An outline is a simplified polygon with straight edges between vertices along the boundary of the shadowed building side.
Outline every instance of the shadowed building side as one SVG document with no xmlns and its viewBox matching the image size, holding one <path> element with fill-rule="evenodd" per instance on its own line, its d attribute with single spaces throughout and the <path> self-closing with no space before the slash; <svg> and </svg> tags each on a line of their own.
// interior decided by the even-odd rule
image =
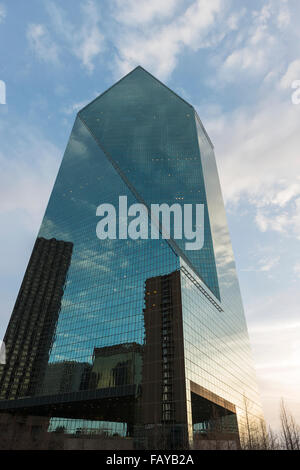
<svg viewBox="0 0 300 470">
<path fill-rule="evenodd" d="M 185 445 L 186 435 L 187 415 L 185 397 L 185 385 L 184 362 L 180 280 L 180 272 L 176 271 L 168 275 L 147 279 L 145 283 L 145 307 L 144 312 L 145 336 L 141 406 L 142 423 L 154 427 L 147 433 L 149 447 L 159 448 L 162 439 L 166 440 L 167 448 L 176 448 L 180 445 Z M 153 430 L 160 430 L 155 437 Z"/>
<path fill-rule="evenodd" d="M 30 395 L 35 391 L 42 378 L 46 368 L 63 295 L 67 273 L 71 260 L 73 244 L 69 242 L 59 241 L 55 239 L 47 240 L 43 238 L 37 238 L 17 299 L 4 339 L 7 356 L 6 364 L 1 366 L 0 387 L 0 399 L 13 399 Z"/>
</svg>

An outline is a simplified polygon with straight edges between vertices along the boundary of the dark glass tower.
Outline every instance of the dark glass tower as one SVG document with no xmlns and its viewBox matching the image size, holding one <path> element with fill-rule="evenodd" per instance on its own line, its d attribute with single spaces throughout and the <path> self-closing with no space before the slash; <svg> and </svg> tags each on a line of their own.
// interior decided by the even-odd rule
<svg viewBox="0 0 300 470">
<path fill-rule="evenodd" d="M 193 107 L 143 69 L 139 66 L 78 113 L 5 337 L 7 362 L 0 370 L 0 410 L 5 413 L 46 417 L 49 421 L 48 432 L 60 430 L 65 437 L 77 434 L 119 437 L 130 448 L 184 448 L 201 446 L 202 439 L 220 439 L 237 444 L 247 420 L 258 421 L 262 416 L 249 342 L 212 144 Z M 96 235 L 96 207 L 105 202 L 118 207 L 119 196 L 127 196 L 129 204 L 204 204 L 204 247 L 197 251 L 187 251 L 183 240 L 108 239 L 100 241 Z"/>
</svg>

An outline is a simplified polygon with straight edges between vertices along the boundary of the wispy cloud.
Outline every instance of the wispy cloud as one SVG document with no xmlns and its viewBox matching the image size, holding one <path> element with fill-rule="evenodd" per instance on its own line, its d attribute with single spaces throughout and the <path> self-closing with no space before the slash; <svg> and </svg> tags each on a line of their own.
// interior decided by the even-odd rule
<svg viewBox="0 0 300 470">
<path fill-rule="evenodd" d="M 85 106 L 91 101 L 91 99 L 87 99 L 79 102 L 74 103 L 64 107 L 62 110 L 65 114 L 70 115 L 76 113 Z"/>
<path fill-rule="evenodd" d="M 0 158 L 0 216 L 1 220 L 0 249 L 1 269 L 0 273 L 1 299 L 1 313 L 0 338 L 4 334 L 22 278 L 24 274 L 38 229 L 58 170 L 61 154 L 57 146 L 45 137 L 38 128 L 25 123 L 21 120 L 10 115 L 8 120 L 0 116 L 0 139 L 1 143 Z"/>
<path fill-rule="evenodd" d="M 121 23 L 132 26 L 144 25 L 153 21 L 163 21 L 167 18 L 173 15 L 176 9 L 183 2 L 179 0 L 164 0 L 163 2 L 160 0 L 141 0 L 137 2 L 136 0 L 114 0 L 112 3 L 114 18 Z"/>
<path fill-rule="evenodd" d="M 289 2 L 278 0 L 269 0 L 265 2 L 261 2 L 262 6 L 258 9 L 248 7 L 243 16 L 243 21 L 236 34 L 231 36 L 229 41 L 226 41 L 221 49 L 217 54 L 219 67 L 218 74 L 219 79 L 223 82 L 235 83 L 238 79 L 242 80 L 257 79 L 261 77 L 262 81 L 268 82 L 271 79 L 277 79 L 285 68 L 287 62 L 291 57 L 295 59 L 294 55 L 299 55 L 297 45 L 299 41 L 296 15 L 291 15 L 291 9 L 297 8 Z"/>
<path fill-rule="evenodd" d="M 271 15 L 271 6 L 269 2 L 268 4 L 262 7 L 261 11 L 253 13 L 252 18 L 250 17 L 249 26 L 243 30 L 244 36 L 242 42 L 240 36 L 237 36 L 235 40 L 236 44 L 225 59 L 221 72 L 222 76 L 232 79 L 237 70 L 239 74 L 244 70 L 251 73 L 255 73 L 264 68 L 268 67 L 269 57 L 273 45 L 275 41 L 275 38 L 268 27 L 268 23 Z"/>
<path fill-rule="evenodd" d="M 282 210 L 280 206 L 275 206 L 273 205 L 264 207 L 260 207 L 257 212 L 256 221 L 258 226 L 262 232 L 271 231 L 269 230 L 275 231 L 292 238 L 296 237 L 300 241 L 300 197 L 298 197 L 292 201 L 286 209 Z"/>
<path fill-rule="evenodd" d="M 73 104 L 66 105 L 62 108 L 62 112 L 67 115 L 71 115 L 78 112 L 81 109 L 101 94 L 98 92 L 96 92 L 92 94 L 89 97 L 84 100 L 72 103 Z"/>
<path fill-rule="evenodd" d="M 52 40 L 47 28 L 41 24 L 30 24 L 27 29 L 27 38 L 29 42 L 31 49 L 35 52 L 39 59 L 45 62 L 50 62 L 56 64 L 59 62 L 59 50 L 55 42 Z"/>
<path fill-rule="evenodd" d="M 0 135 L 2 144 L 0 154 L 0 164 L 2 170 L 0 174 L 0 213 L 2 217 L 6 214 L 13 213 L 19 211 L 26 215 L 28 223 L 28 227 L 37 227 L 40 223 L 59 165 L 60 157 L 59 149 L 50 141 L 45 138 L 38 129 L 29 126 L 15 120 L 13 126 L 7 124 L 2 117 Z"/>
<path fill-rule="evenodd" d="M 216 151 L 219 162 L 220 175 L 226 201 L 237 204 L 244 198 L 257 209 L 256 221 L 261 231 L 272 230 L 284 231 L 293 235 L 300 236 L 300 225 L 298 216 L 300 191 L 300 165 L 299 152 L 300 144 L 299 121 L 299 107 L 292 105 L 289 98 L 275 98 L 269 91 L 267 96 L 256 104 L 227 113 L 220 112 L 213 117 L 209 117 L 205 121 L 209 132 L 216 147 Z M 280 122 L 275 123 L 277 115 Z"/>
<path fill-rule="evenodd" d="M 276 257 L 264 258 L 259 261 L 259 265 L 260 271 L 267 272 L 268 272 L 275 267 L 279 262 L 281 257 L 277 256 Z"/>
<path fill-rule="evenodd" d="M 98 8 L 93 0 L 87 0 L 82 6 L 83 20 L 82 25 L 78 32 L 74 31 L 73 39 L 72 43 L 74 43 L 73 52 L 80 60 L 83 66 L 90 72 L 94 69 L 94 61 L 99 54 L 104 50 L 104 37 L 100 31 L 99 24 L 100 17 Z"/>
<path fill-rule="evenodd" d="M 298 276 L 296 277 L 300 277 L 300 260 L 294 267 L 294 273 Z"/>
<path fill-rule="evenodd" d="M 157 4 L 148 12 L 143 29 L 125 28 L 128 21 L 127 15 L 124 20 L 117 10 L 115 14 L 115 19 L 123 24 L 124 28 L 120 31 L 115 40 L 117 51 L 114 63 L 114 67 L 117 75 L 122 75 L 128 72 L 137 65 L 142 65 L 151 70 L 155 74 L 162 79 L 166 79 L 172 72 L 176 66 L 179 55 L 185 48 L 189 48 L 195 51 L 208 46 L 210 39 L 210 32 L 215 23 L 222 12 L 224 4 L 224 0 L 196 0 L 173 19 L 166 23 L 158 24 L 148 21 L 155 19 L 157 11 Z M 170 14 L 177 4 L 174 2 L 169 2 L 165 12 Z"/>
<path fill-rule="evenodd" d="M 285 89 L 290 88 L 293 82 L 293 81 L 298 80 L 300 79 L 300 59 L 296 59 L 290 63 L 286 72 L 282 78 L 280 82 L 280 86 Z"/>
<path fill-rule="evenodd" d="M 104 49 L 104 37 L 100 30 L 99 24 L 100 20 L 99 6 L 92 0 L 87 0 L 80 4 L 81 11 L 80 24 L 72 23 L 64 9 L 54 2 L 49 0 L 45 3 L 51 22 L 51 33 L 45 25 L 41 24 L 29 26 L 27 36 L 31 46 L 39 58 L 45 61 L 58 62 L 58 57 L 62 57 L 65 53 L 69 53 L 78 58 L 83 68 L 89 73 L 93 71 L 95 60 Z"/>
<path fill-rule="evenodd" d="M 6 8 L 4 4 L 0 3 L 0 23 L 4 21 L 6 17 Z"/>
</svg>

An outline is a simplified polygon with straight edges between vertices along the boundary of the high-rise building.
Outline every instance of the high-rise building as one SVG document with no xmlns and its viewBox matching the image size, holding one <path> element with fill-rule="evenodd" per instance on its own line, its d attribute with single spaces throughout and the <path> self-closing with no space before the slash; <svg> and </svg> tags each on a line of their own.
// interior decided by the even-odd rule
<svg viewBox="0 0 300 470">
<path fill-rule="evenodd" d="M 246 325 L 212 144 L 194 108 L 141 67 L 137 67 L 78 113 L 41 226 L 36 244 L 6 333 L 7 363 L 0 366 L 0 411 L 16 415 L 45 416 L 49 421 L 49 433 L 55 429 L 66 435 L 89 429 L 94 434 L 117 435 L 132 448 L 194 448 L 206 440 L 224 440 L 236 448 L 247 424 L 260 422 L 262 414 Z M 204 204 L 204 246 L 198 250 L 187 250 L 183 239 L 131 239 L 124 236 L 101 240 L 96 236 L 97 208 L 103 202 L 118 207 L 120 196 L 127 196 L 128 205 L 141 203 L 150 208 L 150 204 Z M 116 232 L 120 228 L 117 217 Z"/>
</svg>

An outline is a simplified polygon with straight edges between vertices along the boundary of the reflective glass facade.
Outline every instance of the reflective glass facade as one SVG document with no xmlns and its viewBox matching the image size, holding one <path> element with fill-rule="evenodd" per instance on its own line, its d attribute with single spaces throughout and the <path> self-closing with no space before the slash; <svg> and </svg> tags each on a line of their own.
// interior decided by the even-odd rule
<svg viewBox="0 0 300 470">
<path fill-rule="evenodd" d="M 138 67 L 78 113 L 6 334 L 7 363 L 0 371 L 0 410 L 47 417 L 47 432 L 60 432 L 64 435 L 84 434 L 119 437 L 130 448 L 184 448 L 196 446 L 196 441 L 213 430 L 234 443 L 242 429 L 246 401 L 252 417 L 259 420 L 261 413 L 248 337 L 212 145 L 193 107 L 187 103 L 143 69 Z M 187 251 L 183 240 L 99 240 L 96 236 L 96 207 L 106 202 L 118 208 L 119 196 L 127 196 L 128 204 L 143 203 L 147 206 L 157 203 L 204 204 L 204 247 L 197 251 Z"/>
</svg>

